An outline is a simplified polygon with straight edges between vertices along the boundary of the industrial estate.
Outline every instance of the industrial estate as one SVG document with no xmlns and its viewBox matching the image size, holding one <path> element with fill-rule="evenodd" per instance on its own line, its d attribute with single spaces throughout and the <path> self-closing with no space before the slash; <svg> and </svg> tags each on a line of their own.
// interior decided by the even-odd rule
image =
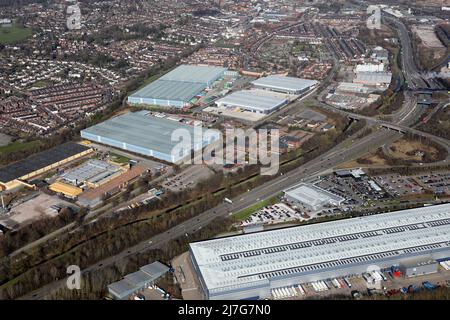
<svg viewBox="0 0 450 320">
<path fill-rule="evenodd" d="M 299 1 L 295 0 L 241 1 L 224 0 L 160 1 L 24 1 L 17 5 L 0 0 L 0 267 L 0 299 L 186 300 L 327 300 L 449 299 L 450 287 L 450 8 L 432 3 L 399 4 L 394 1 Z M 68 266 L 80 267 L 81 287 L 72 291 L 67 284 Z M 376 20 L 367 9 L 372 5 L 380 15 Z M 80 9 L 80 22 L 69 14 Z M 275 169 L 268 174 L 263 169 L 269 165 Z"/>
</svg>

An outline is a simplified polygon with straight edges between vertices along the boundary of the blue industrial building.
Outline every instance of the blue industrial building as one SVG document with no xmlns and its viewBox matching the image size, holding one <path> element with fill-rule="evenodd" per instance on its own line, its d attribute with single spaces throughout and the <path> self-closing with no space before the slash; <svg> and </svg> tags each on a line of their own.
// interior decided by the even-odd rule
<svg viewBox="0 0 450 320">
<path fill-rule="evenodd" d="M 156 158 L 171 163 L 177 163 L 189 156 L 191 150 L 200 150 L 220 138 L 220 131 L 215 135 L 201 138 L 200 142 L 196 141 L 194 135 L 194 127 L 177 121 L 150 116 L 148 111 L 140 111 L 135 113 L 131 112 L 111 119 L 94 126 L 81 131 L 81 137 L 88 140 L 143 155 Z M 185 129 L 191 138 L 191 149 L 176 155 L 173 151 L 179 142 L 177 141 L 172 141 L 172 134 L 179 129 Z"/>
<path fill-rule="evenodd" d="M 227 69 L 226 68 L 206 66 L 186 65 L 181 65 L 175 69 L 148 85 L 128 97 L 128 103 L 133 104 L 138 104 L 164 106 L 181 108 L 191 106 L 197 96 L 198 96 L 207 88 L 211 87 L 213 83 L 223 77 Z"/>
</svg>

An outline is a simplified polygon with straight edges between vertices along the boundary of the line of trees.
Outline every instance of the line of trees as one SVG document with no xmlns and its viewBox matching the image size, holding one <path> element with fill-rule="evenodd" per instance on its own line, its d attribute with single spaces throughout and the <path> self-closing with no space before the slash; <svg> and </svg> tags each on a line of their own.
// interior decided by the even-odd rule
<svg viewBox="0 0 450 320">
<path fill-rule="evenodd" d="M 83 225 L 69 235 L 64 235 L 57 240 L 35 249 L 19 259 L 13 260 L 5 259 L 0 266 L 0 284 L 14 279 L 13 283 L 5 286 L 9 297 L 18 297 L 26 293 L 65 276 L 65 266 L 77 263 L 82 269 L 103 259 L 114 255 L 144 240 L 161 233 L 221 203 L 224 197 L 234 197 L 262 184 L 275 177 L 259 175 L 259 166 L 249 166 L 236 173 L 230 174 L 225 181 L 222 175 L 215 175 L 213 179 L 200 185 L 199 189 L 170 194 L 163 203 L 156 202 L 144 208 L 130 211 L 100 219 L 94 223 Z M 346 128 L 345 132 L 339 134 L 337 129 L 316 136 L 304 145 L 305 155 L 302 159 L 295 153 L 284 154 L 281 160 L 281 172 L 294 169 L 305 162 L 312 159 L 354 133 L 363 126 L 361 122 L 348 126 L 348 122 L 337 123 L 337 128 Z M 164 204 L 171 206 L 163 209 Z"/>
</svg>

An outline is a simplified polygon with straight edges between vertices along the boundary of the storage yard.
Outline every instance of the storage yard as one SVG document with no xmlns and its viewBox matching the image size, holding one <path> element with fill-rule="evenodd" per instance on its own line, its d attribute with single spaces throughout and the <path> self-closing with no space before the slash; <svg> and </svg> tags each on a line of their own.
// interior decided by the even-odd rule
<svg viewBox="0 0 450 320">
<path fill-rule="evenodd" d="M 0 223 L 12 229 L 34 221 L 43 218 L 56 217 L 62 208 L 71 207 L 75 206 L 69 202 L 60 199 L 56 196 L 52 196 L 38 192 L 29 196 L 27 201 L 25 201 L 13 207 L 7 215 L 1 215 L 0 219 Z"/>
<path fill-rule="evenodd" d="M 450 203 L 351 219 L 222 238 L 192 243 L 189 250 L 192 263 L 196 272 L 206 299 L 233 299 L 270 298 L 274 289 L 289 287 L 332 279 L 361 275 L 374 272 L 370 267 L 375 265 L 383 272 L 390 272 L 395 278 L 399 272 L 414 277 L 431 272 L 430 263 L 424 264 L 424 261 L 446 261 L 450 255 Z M 316 285 L 318 292 L 321 287 L 325 290 L 322 283 Z"/>
<path fill-rule="evenodd" d="M 190 150 L 199 150 L 218 139 L 219 136 L 212 137 L 199 143 L 193 141 L 189 150 L 183 150 L 183 154 L 171 154 L 179 141 L 172 141 L 172 134 L 178 129 L 184 129 L 189 134 L 191 139 L 194 140 L 194 127 L 180 122 L 166 118 L 158 118 L 151 116 L 149 112 L 145 111 L 141 111 L 133 113 L 132 112 L 116 117 L 94 126 L 81 131 L 81 136 L 86 139 L 102 144 L 162 160 L 171 163 L 177 163 L 190 156 Z"/>
<path fill-rule="evenodd" d="M 199 98 L 202 94 L 204 90 L 213 86 L 214 82 L 224 77 L 226 69 L 218 67 L 187 65 L 182 65 L 153 82 L 128 97 L 128 103 L 134 105 L 151 105 L 172 107 L 183 108 L 192 106 L 195 102 L 195 97 Z"/>
</svg>

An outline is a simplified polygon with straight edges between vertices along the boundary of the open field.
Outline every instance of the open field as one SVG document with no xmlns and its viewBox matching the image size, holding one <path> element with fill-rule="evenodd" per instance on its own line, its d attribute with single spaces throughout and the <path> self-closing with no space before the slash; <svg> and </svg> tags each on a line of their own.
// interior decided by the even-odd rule
<svg viewBox="0 0 450 320">
<path fill-rule="evenodd" d="M 36 140 L 35 141 L 25 142 L 17 142 L 9 143 L 8 145 L 0 147 L 0 153 L 11 153 L 20 151 L 28 149 L 28 148 L 38 146 L 40 143 L 40 141 Z"/>
<path fill-rule="evenodd" d="M 432 48 L 443 49 L 445 49 L 444 45 L 441 42 L 436 35 L 434 31 L 434 26 L 430 25 L 426 25 L 428 26 L 414 26 L 412 29 L 417 35 L 425 46 Z"/>
<path fill-rule="evenodd" d="M 382 166 L 386 165 L 386 161 L 378 155 L 374 153 L 371 153 L 356 160 L 350 161 L 341 165 L 336 168 L 339 169 L 345 169 L 363 167 Z"/>
<path fill-rule="evenodd" d="M 436 159 L 438 155 L 438 150 L 435 148 L 424 144 L 419 141 L 414 141 L 403 139 L 401 139 L 391 145 L 389 157 L 390 156 L 396 159 L 419 162 L 423 160 L 425 154 L 426 154 L 433 159 Z"/>
<path fill-rule="evenodd" d="M 19 42 L 24 40 L 29 37 L 32 33 L 32 30 L 28 28 L 25 28 L 17 26 L 12 26 L 14 27 L 10 27 L 0 28 L 0 43 L 5 44 L 11 44 Z"/>
</svg>

